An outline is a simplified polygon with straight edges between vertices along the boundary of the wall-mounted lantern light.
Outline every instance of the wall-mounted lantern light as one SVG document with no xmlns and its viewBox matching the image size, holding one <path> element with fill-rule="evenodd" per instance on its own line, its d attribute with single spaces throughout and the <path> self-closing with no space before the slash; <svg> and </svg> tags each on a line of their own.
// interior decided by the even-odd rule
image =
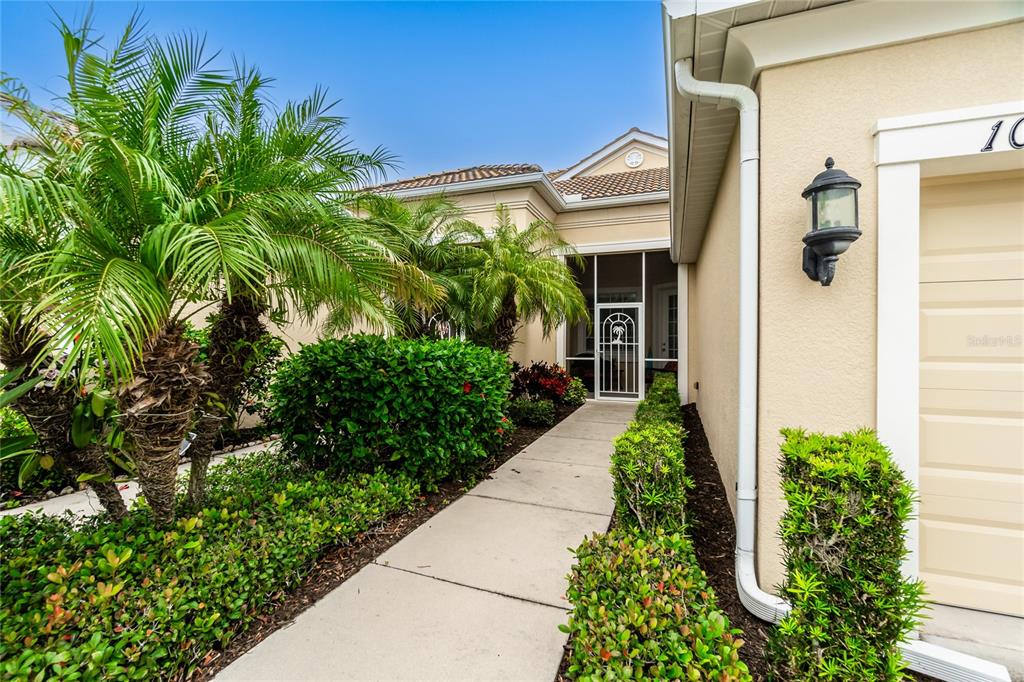
<svg viewBox="0 0 1024 682">
<path fill-rule="evenodd" d="M 833 168 L 835 162 L 830 156 L 825 163 L 826 170 L 818 174 L 804 190 L 802 196 L 806 199 L 810 215 L 809 230 L 803 238 L 805 246 L 803 252 L 803 270 L 811 280 L 817 281 L 827 287 L 833 280 L 839 255 L 845 252 L 862 234 L 858 227 L 857 189 L 861 186 L 860 182 L 842 170 Z"/>
</svg>

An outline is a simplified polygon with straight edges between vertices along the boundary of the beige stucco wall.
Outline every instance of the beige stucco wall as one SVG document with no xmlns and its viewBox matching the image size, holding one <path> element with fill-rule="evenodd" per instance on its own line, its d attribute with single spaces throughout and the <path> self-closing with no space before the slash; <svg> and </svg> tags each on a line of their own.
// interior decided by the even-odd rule
<svg viewBox="0 0 1024 682">
<path fill-rule="evenodd" d="M 665 149 L 661 149 L 645 143 L 635 142 L 622 150 L 617 154 L 608 159 L 603 160 L 579 174 L 585 176 L 606 174 L 636 170 L 642 170 L 668 167 L 668 157 Z M 626 157 L 632 150 L 640 150 L 644 156 L 642 163 L 633 169 L 624 162 Z"/>
<path fill-rule="evenodd" d="M 691 348 L 690 383 L 699 382 L 699 390 L 690 390 L 690 397 L 697 405 L 710 446 L 718 465 L 730 505 L 735 513 L 736 456 L 738 411 L 738 348 L 739 178 L 739 157 L 737 139 L 734 135 L 697 263 L 689 267 L 696 274 L 689 291 Z"/>
<path fill-rule="evenodd" d="M 761 585 L 771 586 L 783 579 L 776 528 L 783 507 L 776 468 L 780 428 L 788 425 L 833 432 L 875 423 L 876 347 L 876 180 L 872 126 L 881 118 L 1024 99 L 1024 81 L 1018 77 L 1024 36 L 1024 23 L 1019 23 L 770 69 L 761 74 L 761 243 L 759 433 L 759 493 L 758 554 Z M 806 229 L 805 206 L 799 194 L 830 154 L 840 167 L 863 182 L 859 198 L 861 237 L 840 260 L 835 281 L 827 289 L 807 279 L 800 269 L 801 238 Z"/>
<path fill-rule="evenodd" d="M 579 245 L 658 239 L 667 239 L 669 235 L 669 206 L 667 202 L 565 212 L 557 216 L 554 222 L 566 240 Z"/>
</svg>

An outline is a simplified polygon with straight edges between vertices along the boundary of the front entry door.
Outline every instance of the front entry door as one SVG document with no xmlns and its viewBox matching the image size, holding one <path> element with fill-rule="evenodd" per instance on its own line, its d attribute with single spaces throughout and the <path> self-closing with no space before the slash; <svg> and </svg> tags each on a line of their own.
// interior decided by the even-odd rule
<svg viewBox="0 0 1024 682">
<path fill-rule="evenodd" d="M 596 336 L 598 353 L 598 383 L 597 398 L 640 399 L 643 381 L 642 373 L 643 321 L 641 304 L 597 304 Z"/>
</svg>

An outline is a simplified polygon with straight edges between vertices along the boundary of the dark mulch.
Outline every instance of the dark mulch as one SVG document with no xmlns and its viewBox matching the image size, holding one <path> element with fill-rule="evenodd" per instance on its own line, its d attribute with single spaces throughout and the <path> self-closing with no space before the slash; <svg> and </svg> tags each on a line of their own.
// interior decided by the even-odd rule
<svg viewBox="0 0 1024 682">
<path fill-rule="evenodd" d="M 716 462 L 713 457 L 695 405 L 690 404 L 683 407 L 685 427 L 689 434 L 686 443 L 685 453 L 686 471 L 695 484 L 687 496 L 686 511 L 689 530 L 698 560 L 716 594 L 718 605 L 727 615 L 733 627 L 742 628 L 744 644 L 740 653 L 756 680 L 764 679 L 768 669 L 765 652 L 770 626 L 747 611 L 740 601 L 736 590 L 734 566 L 735 534 L 734 520 Z"/>
<path fill-rule="evenodd" d="M 379 527 L 358 536 L 353 543 L 333 548 L 324 553 L 297 587 L 279 595 L 278 601 L 243 632 L 234 637 L 225 649 L 210 652 L 190 679 L 199 681 L 212 679 L 216 673 L 241 656 L 278 629 L 289 624 L 299 615 L 389 548 L 464 494 L 473 481 L 459 480 L 446 482 L 435 492 L 424 495 L 416 508 L 392 517 Z M 513 434 L 510 442 L 503 450 L 484 462 L 474 477 L 475 480 L 488 478 L 489 474 L 546 432 L 551 427 L 518 427 Z M 577 409 L 575 407 L 556 406 L 556 424 Z"/>
</svg>

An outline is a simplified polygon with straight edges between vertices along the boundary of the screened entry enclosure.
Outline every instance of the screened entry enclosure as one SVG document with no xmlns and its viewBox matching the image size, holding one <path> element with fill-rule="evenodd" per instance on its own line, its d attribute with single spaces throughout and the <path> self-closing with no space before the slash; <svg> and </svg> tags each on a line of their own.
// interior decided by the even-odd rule
<svg viewBox="0 0 1024 682">
<path fill-rule="evenodd" d="M 678 292 L 677 269 L 666 250 L 620 254 L 585 255 L 582 267 L 572 265 L 576 279 L 590 309 L 592 325 L 581 323 L 566 329 L 566 363 L 569 373 L 583 381 L 591 397 L 608 399 L 633 400 L 642 398 L 658 373 L 670 374 L 675 378 L 678 366 Z"/>
</svg>

